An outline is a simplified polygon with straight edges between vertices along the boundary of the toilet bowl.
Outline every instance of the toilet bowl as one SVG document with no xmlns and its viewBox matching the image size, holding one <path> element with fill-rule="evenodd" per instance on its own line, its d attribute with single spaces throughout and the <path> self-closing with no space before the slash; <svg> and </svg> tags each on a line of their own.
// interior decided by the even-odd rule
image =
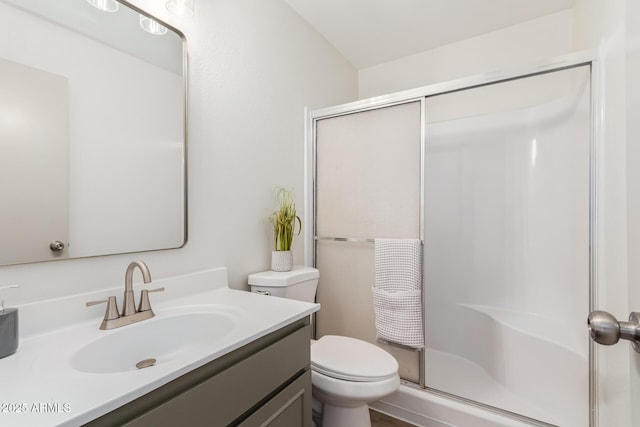
<svg viewBox="0 0 640 427">
<path fill-rule="evenodd" d="M 321 425 L 325 427 L 371 427 L 367 403 L 378 400 L 396 391 L 400 384 L 397 361 L 389 353 L 374 345 L 355 338 L 332 335 L 326 335 L 311 343 L 311 369 L 314 406 L 321 409 Z M 314 302 L 319 275 L 318 269 L 296 265 L 291 272 L 280 272 L 268 271 L 249 275 L 249 282 L 252 292 L 310 302 Z"/>
<path fill-rule="evenodd" d="M 311 345 L 311 363 L 313 395 L 323 406 L 322 417 L 323 425 L 327 427 L 370 426 L 368 403 L 378 400 L 396 391 L 400 384 L 397 361 L 387 352 L 362 340 L 341 336 L 326 335 Z"/>
</svg>

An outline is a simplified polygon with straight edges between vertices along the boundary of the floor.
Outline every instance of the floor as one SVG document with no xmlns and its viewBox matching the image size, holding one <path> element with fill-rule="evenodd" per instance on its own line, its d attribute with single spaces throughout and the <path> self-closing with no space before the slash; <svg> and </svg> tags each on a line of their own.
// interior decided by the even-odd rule
<svg viewBox="0 0 640 427">
<path fill-rule="evenodd" d="M 402 421 L 398 420 L 376 411 L 370 410 L 370 414 L 372 427 L 411 427 L 415 425 Z"/>
</svg>

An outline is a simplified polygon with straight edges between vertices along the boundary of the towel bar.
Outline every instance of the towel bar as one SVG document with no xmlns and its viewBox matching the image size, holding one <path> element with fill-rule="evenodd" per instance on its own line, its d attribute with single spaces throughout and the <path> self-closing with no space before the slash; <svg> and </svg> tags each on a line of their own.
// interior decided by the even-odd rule
<svg viewBox="0 0 640 427">
<path fill-rule="evenodd" d="M 315 236 L 315 240 L 336 241 L 344 242 L 367 243 L 375 243 L 375 239 L 371 238 L 367 238 L 345 237 L 341 237 L 319 236 Z M 423 240 L 421 240 L 421 244 L 425 244 Z"/>
<path fill-rule="evenodd" d="M 374 239 L 366 238 L 354 238 L 348 237 L 350 238 L 342 237 L 334 237 L 316 236 L 315 239 L 318 240 L 339 241 L 344 242 L 369 243 L 374 243 L 375 241 Z"/>
</svg>

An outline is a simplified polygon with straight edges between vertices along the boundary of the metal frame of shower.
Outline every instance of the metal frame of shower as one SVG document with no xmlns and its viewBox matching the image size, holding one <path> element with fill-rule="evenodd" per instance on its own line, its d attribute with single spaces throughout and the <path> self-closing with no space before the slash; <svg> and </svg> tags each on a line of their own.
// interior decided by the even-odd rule
<svg viewBox="0 0 640 427">
<path fill-rule="evenodd" d="M 574 53 L 531 65 L 513 68 L 445 82 L 312 111 L 305 109 L 305 224 L 304 228 L 305 264 L 316 266 L 316 240 L 328 240 L 349 242 L 372 243 L 376 235 L 369 238 L 356 238 L 348 236 L 317 236 L 316 229 L 317 214 L 316 210 L 317 202 L 316 186 L 317 182 L 317 169 L 316 122 L 319 120 L 420 101 L 421 109 L 420 140 L 421 151 L 420 170 L 420 210 L 419 239 L 424 243 L 424 217 L 425 203 L 424 196 L 426 133 L 426 101 L 429 97 L 491 85 L 583 66 L 590 66 L 590 85 L 591 120 L 589 158 L 589 312 L 596 308 L 597 283 L 596 224 L 597 205 L 596 194 L 598 164 L 596 160 L 599 142 L 602 138 L 601 83 L 602 74 L 596 52 L 592 51 Z M 425 380 L 426 363 L 424 350 L 419 350 L 419 383 L 402 379 L 403 383 L 419 387 L 433 393 L 539 426 L 551 425 L 503 409 L 494 407 L 442 391 L 426 387 Z M 594 342 L 589 343 L 589 427 L 597 427 L 598 398 L 597 367 L 597 353 Z M 424 295 L 422 300 L 423 318 L 424 322 Z M 316 333 L 314 320 L 314 338 Z"/>
</svg>

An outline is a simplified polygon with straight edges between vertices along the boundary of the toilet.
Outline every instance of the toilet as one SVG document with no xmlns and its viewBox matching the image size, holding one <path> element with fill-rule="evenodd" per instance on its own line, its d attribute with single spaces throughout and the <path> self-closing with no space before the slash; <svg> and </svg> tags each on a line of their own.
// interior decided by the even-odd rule
<svg viewBox="0 0 640 427">
<path fill-rule="evenodd" d="M 371 427 L 367 403 L 378 400 L 396 391 L 400 384 L 397 360 L 386 351 L 370 343 L 350 337 L 327 335 L 311 343 L 311 368 L 314 409 L 319 408 L 322 413 L 321 418 L 323 427 Z M 302 266 L 295 266 L 290 272 L 266 271 L 249 275 L 248 281 L 252 292 L 310 302 L 314 302 L 320 272 L 314 268 Z"/>
</svg>

